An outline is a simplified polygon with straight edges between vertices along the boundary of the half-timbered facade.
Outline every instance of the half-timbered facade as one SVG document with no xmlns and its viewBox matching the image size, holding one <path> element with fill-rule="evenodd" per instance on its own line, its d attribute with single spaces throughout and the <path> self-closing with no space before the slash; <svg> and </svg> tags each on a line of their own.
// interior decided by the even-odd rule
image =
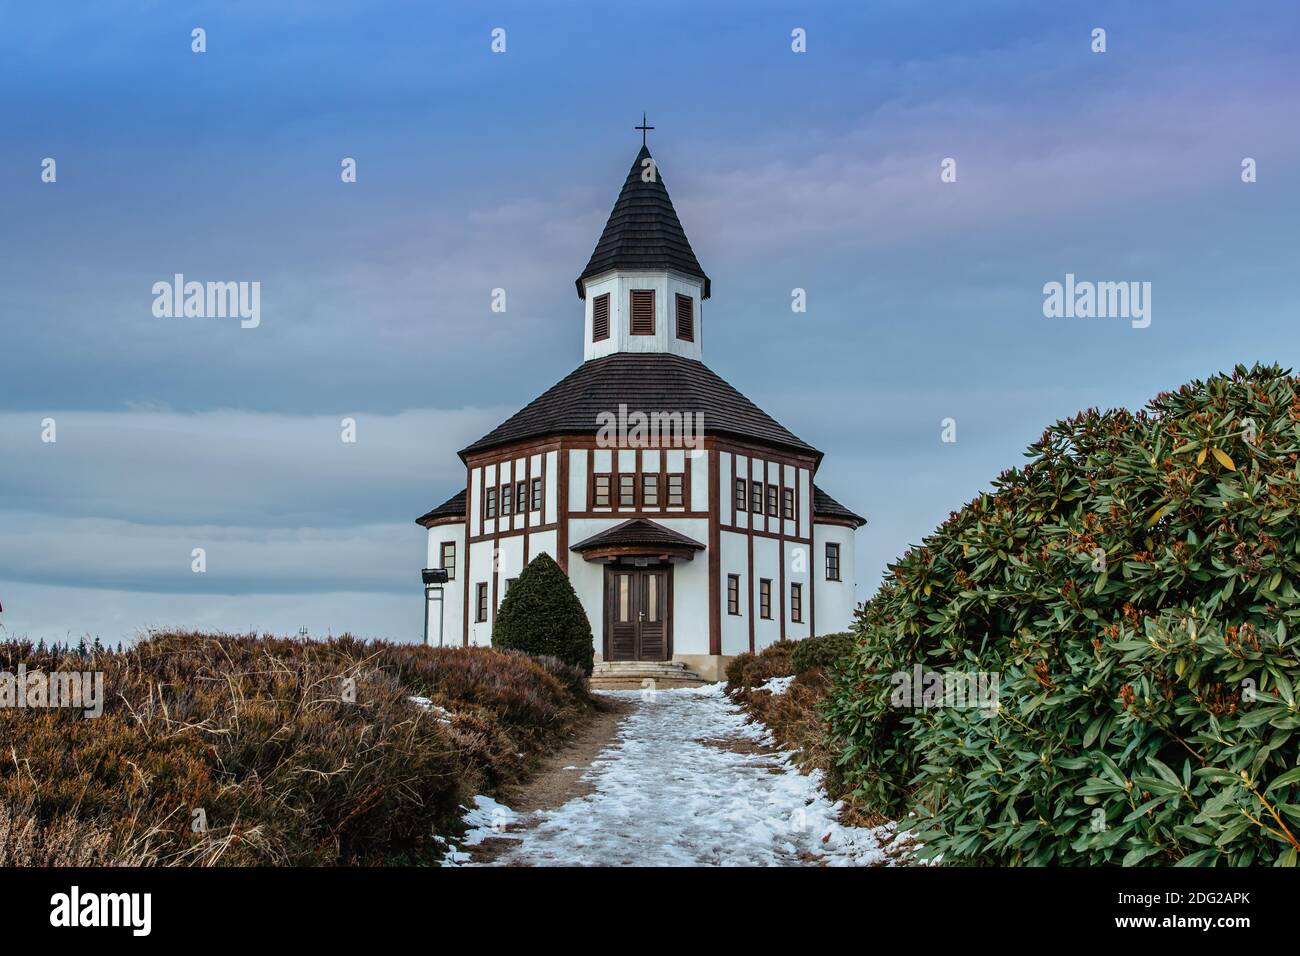
<svg viewBox="0 0 1300 956">
<path fill-rule="evenodd" d="M 448 569 L 443 605 L 428 620 L 431 644 L 489 644 L 496 608 L 527 562 L 546 551 L 566 570 L 591 620 L 597 660 L 680 660 L 707 677 L 719 677 L 726 658 L 767 644 L 846 629 L 854 609 L 854 535 L 864 520 L 815 486 L 821 453 L 794 435 L 703 364 L 703 309 L 712 289 L 688 242 L 651 155 L 643 145 L 576 290 L 584 305 L 584 363 L 526 407 L 459 453 L 467 469 L 466 488 L 417 520 L 428 529 L 428 567 Z"/>
</svg>

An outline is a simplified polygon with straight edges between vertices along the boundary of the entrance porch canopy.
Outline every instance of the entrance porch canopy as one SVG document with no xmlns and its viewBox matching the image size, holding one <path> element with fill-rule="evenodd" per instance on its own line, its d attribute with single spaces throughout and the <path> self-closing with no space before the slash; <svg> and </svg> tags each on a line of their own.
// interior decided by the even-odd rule
<svg viewBox="0 0 1300 956">
<path fill-rule="evenodd" d="M 674 562 L 691 561 L 696 552 L 705 550 L 705 545 L 656 522 L 634 517 L 571 546 L 571 550 L 580 554 L 589 562 L 613 563 L 623 558 L 651 558 Z"/>
</svg>

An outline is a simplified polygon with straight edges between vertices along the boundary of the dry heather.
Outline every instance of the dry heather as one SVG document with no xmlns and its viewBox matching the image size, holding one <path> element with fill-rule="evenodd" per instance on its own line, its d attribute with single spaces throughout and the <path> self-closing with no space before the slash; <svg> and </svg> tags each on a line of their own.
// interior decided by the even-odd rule
<svg viewBox="0 0 1300 956">
<path fill-rule="evenodd" d="M 455 830 L 458 806 L 470 796 L 521 778 L 540 755 L 559 744 L 592 707 L 582 674 L 555 661 L 484 648 L 429 648 L 341 638 L 322 642 L 173 632 L 155 635 L 122 653 L 52 654 L 22 641 L 0 644 L 0 670 L 94 670 L 104 672 L 105 712 L 95 720 L 71 710 L 0 710 L 0 860 L 1 864 L 330 865 L 430 859 L 439 849 L 434 836 Z M 439 710 L 410 701 L 413 696 L 427 697 Z"/>
</svg>

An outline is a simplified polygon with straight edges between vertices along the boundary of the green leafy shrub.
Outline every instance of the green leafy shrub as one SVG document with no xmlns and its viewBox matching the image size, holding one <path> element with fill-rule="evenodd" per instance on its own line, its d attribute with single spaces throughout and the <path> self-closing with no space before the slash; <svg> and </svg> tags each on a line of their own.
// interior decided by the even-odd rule
<svg viewBox="0 0 1300 956">
<path fill-rule="evenodd" d="M 1142 412 L 1091 410 L 1051 427 L 1028 451 L 1029 464 L 1009 472 L 890 568 L 889 578 L 855 620 L 856 647 L 837 669 L 825 710 L 838 778 L 860 802 L 893 816 L 917 812 L 927 853 L 954 863 L 1048 864 L 1161 863 L 1295 864 L 1300 843 L 1300 717 L 1295 688 L 1300 678 L 1300 645 L 1295 636 L 1300 608 L 1300 395 L 1290 371 L 1257 365 L 1160 395 Z M 997 710 L 893 707 L 894 676 L 920 665 L 928 671 L 989 672 L 999 678 Z"/>
<path fill-rule="evenodd" d="M 519 650 L 532 655 L 553 657 L 565 664 L 578 668 L 587 676 L 592 675 L 594 659 L 594 642 L 589 620 L 566 574 L 549 555 L 542 553 L 532 560 L 509 589 L 499 608 L 493 628 L 492 643 L 495 648 Z"/>
<path fill-rule="evenodd" d="M 847 631 L 811 637 L 796 642 L 792 656 L 792 663 L 795 673 L 800 674 L 816 668 L 831 668 L 851 651 L 854 643 L 853 635 Z"/>
</svg>

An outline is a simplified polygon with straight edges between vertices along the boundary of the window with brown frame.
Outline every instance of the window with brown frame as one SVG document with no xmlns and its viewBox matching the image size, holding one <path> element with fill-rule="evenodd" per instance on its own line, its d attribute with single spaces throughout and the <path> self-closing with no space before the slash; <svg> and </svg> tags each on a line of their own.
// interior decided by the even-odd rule
<svg viewBox="0 0 1300 956">
<path fill-rule="evenodd" d="M 609 507 L 611 503 L 611 476 L 608 474 L 598 474 L 594 476 L 593 495 L 593 507 Z"/>
<path fill-rule="evenodd" d="M 735 478 L 735 509 L 739 512 L 745 512 L 747 505 L 747 484 L 745 478 Z"/>
<path fill-rule="evenodd" d="M 531 511 L 541 511 L 543 504 L 543 486 L 541 478 L 533 478 L 531 492 Z"/>
<path fill-rule="evenodd" d="M 669 474 L 667 477 L 667 505 L 670 507 L 680 507 L 684 505 L 684 493 L 683 486 L 684 476 L 681 474 Z"/>
<path fill-rule="evenodd" d="M 841 580 L 840 573 L 840 547 L 838 543 L 832 543 L 828 542 L 825 547 L 826 579 L 836 581 Z"/>
<path fill-rule="evenodd" d="M 630 290 L 630 331 L 632 335 L 655 335 L 655 291 L 651 289 Z"/>
<path fill-rule="evenodd" d="M 485 517 L 489 519 L 496 517 L 497 509 L 497 488 L 490 488 L 486 490 L 485 505 Z"/>
<path fill-rule="evenodd" d="M 623 508 L 628 508 L 635 507 L 635 475 L 629 474 L 619 474 L 619 506 Z"/>
<path fill-rule="evenodd" d="M 769 619 L 772 617 L 771 610 L 771 585 L 772 583 L 770 579 L 760 579 L 759 604 L 760 602 L 760 616 L 765 619 Z"/>
<path fill-rule="evenodd" d="M 676 334 L 679 339 L 693 342 L 694 335 L 693 299 L 689 296 L 676 293 Z"/>
<path fill-rule="evenodd" d="M 659 475 L 656 473 L 648 473 L 642 475 L 642 507 L 658 507 L 659 503 Z"/>
<path fill-rule="evenodd" d="M 441 568 L 447 571 L 449 581 L 455 579 L 456 559 L 456 546 L 454 542 L 446 542 L 441 544 L 440 555 Z"/>
<path fill-rule="evenodd" d="M 799 583 L 791 583 L 790 601 L 791 621 L 797 623 L 801 623 L 803 619 L 802 614 L 802 585 Z"/>
<path fill-rule="evenodd" d="M 488 613 L 488 584 L 479 582 L 476 586 L 476 622 L 486 622 Z"/>
<path fill-rule="evenodd" d="M 729 574 L 727 580 L 727 599 L 728 613 L 731 615 L 740 615 L 739 596 L 740 579 L 738 574 Z"/>
<path fill-rule="evenodd" d="M 750 484 L 751 492 L 750 498 L 751 502 L 751 511 L 759 515 L 763 515 L 763 486 L 762 482 L 752 480 Z"/>
<path fill-rule="evenodd" d="M 794 519 L 795 515 L 795 503 L 794 490 L 791 488 L 782 488 L 782 497 L 783 517 L 786 519 Z"/>
<path fill-rule="evenodd" d="M 526 481 L 518 481 L 516 484 L 515 503 L 516 510 L 518 514 L 524 514 L 528 510 L 527 485 Z"/>
<path fill-rule="evenodd" d="M 511 484 L 507 483 L 501 487 L 500 494 L 501 517 L 506 517 L 510 515 L 512 510 L 512 488 Z"/>
<path fill-rule="evenodd" d="M 503 597 L 508 593 L 512 585 L 516 583 L 518 579 L 517 577 L 513 578 L 509 578 L 505 579 Z"/>
<path fill-rule="evenodd" d="M 771 517 L 778 517 L 778 486 L 769 484 L 767 487 L 767 514 Z"/>
<path fill-rule="evenodd" d="M 592 328 L 592 336 L 594 342 L 609 339 L 609 309 L 610 295 L 606 293 L 595 297 L 592 304 L 593 315 Z"/>
</svg>

